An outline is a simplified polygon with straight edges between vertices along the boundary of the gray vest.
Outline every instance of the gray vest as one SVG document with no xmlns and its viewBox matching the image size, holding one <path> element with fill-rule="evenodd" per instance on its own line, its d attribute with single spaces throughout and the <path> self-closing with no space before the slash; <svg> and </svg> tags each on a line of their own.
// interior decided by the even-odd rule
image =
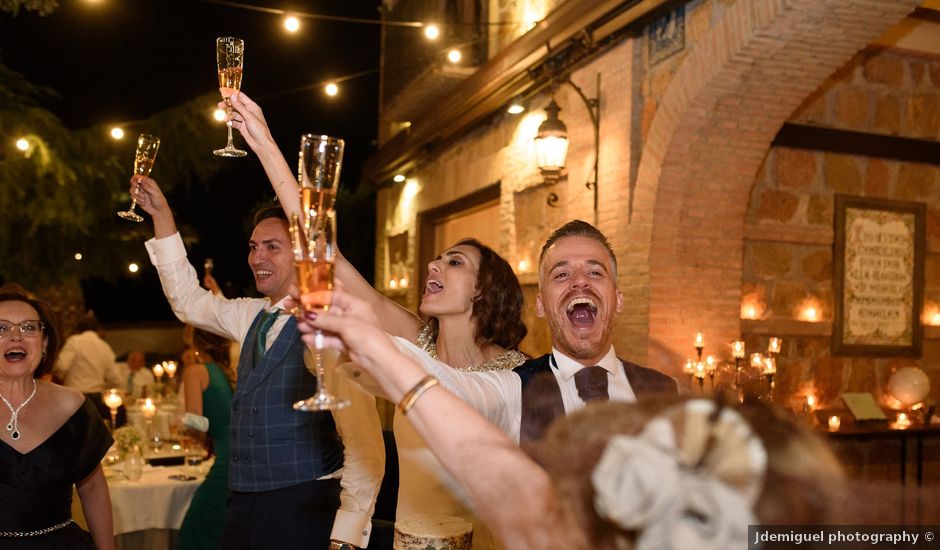
<svg viewBox="0 0 940 550">
<path fill-rule="evenodd" d="M 231 453 L 229 471 L 229 488 L 234 491 L 251 492 L 267 491 L 296 485 L 317 479 L 338 469 L 343 465 L 343 447 L 330 412 L 300 412 L 293 409 L 292 404 L 313 394 L 316 386 L 316 379 L 306 368 L 303 361 L 304 346 L 296 326 L 296 319 L 290 318 L 258 365 L 252 363 L 260 313 L 252 324 L 242 345 L 238 369 L 237 385 L 231 404 Z"/>
</svg>

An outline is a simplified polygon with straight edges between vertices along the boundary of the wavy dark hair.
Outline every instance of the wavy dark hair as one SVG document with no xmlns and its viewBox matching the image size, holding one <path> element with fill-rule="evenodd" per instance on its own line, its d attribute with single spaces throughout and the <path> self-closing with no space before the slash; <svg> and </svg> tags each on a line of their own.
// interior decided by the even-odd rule
<svg viewBox="0 0 940 550">
<path fill-rule="evenodd" d="M 220 367 L 230 387 L 234 390 L 236 383 L 237 377 L 235 369 L 231 363 L 230 348 L 230 341 L 226 338 L 198 328 L 193 331 L 193 344 L 196 350 L 197 360 L 201 363 L 213 362 Z"/>
<path fill-rule="evenodd" d="M 17 284 L 13 283 L 8 283 L 0 287 L 0 303 L 12 301 L 18 301 L 28 304 L 36 310 L 43 325 L 43 335 L 47 341 L 45 353 L 33 374 L 33 378 L 39 378 L 51 371 L 55 363 L 60 346 L 60 335 L 58 331 L 57 320 L 52 308 L 48 303 L 36 297 Z"/>
<path fill-rule="evenodd" d="M 475 288 L 479 294 L 474 300 L 472 314 L 477 324 L 475 339 L 480 346 L 494 344 L 510 350 L 516 349 L 527 333 L 527 328 L 522 317 L 524 298 L 521 286 L 510 264 L 491 248 L 472 238 L 459 240 L 454 246 L 465 245 L 475 247 L 480 255 L 480 261 Z M 437 340 L 439 327 L 437 319 L 432 317 L 429 321 L 432 339 Z"/>
</svg>

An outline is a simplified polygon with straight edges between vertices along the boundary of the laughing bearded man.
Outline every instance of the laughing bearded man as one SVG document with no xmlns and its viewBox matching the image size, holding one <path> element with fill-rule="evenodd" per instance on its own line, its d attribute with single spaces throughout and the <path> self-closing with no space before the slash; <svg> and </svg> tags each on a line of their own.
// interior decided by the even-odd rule
<svg viewBox="0 0 940 550">
<path fill-rule="evenodd" d="M 539 292 L 536 303 L 538 317 L 546 318 L 551 332 L 553 352 L 527 361 L 512 371 L 480 372 L 465 373 L 432 360 L 410 343 L 398 338 L 398 346 L 458 396 L 496 424 L 517 441 L 525 442 L 538 439 L 555 418 L 572 413 L 594 400 L 632 402 L 642 395 L 679 392 L 676 380 L 659 372 L 618 358 L 610 339 L 615 318 L 622 309 L 623 296 L 616 286 L 617 260 L 606 237 L 592 225 L 575 219 L 557 229 L 548 239 L 542 249 L 539 262 Z"/>
</svg>

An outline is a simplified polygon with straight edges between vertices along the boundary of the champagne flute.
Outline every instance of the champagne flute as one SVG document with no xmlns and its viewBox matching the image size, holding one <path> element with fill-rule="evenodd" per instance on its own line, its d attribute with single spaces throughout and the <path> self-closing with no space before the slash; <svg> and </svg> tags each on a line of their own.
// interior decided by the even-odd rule
<svg viewBox="0 0 940 550">
<path fill-rule="evenodd" d="M 135 175 L 149 176 L 155 160 L 160 143 L 160 139 L 154 136 L 147 134 L 139 134 L 135 156 L 134 171 Z M 124 219 L 136 222 L 142 222 L 143 218 L 135 212 L 135 208 L 137 204 L 136 192 L 132 197 L 131 205 L 127 211 L 118 211 L 117 215 Z"/>
<path fill-rule="evenodd" d="M 233 37 L 219 37 L 216 42 L 218 75 L 220 91 L 226 106 L 226 115 L 231 115 L 232 109 L 230 96 L 240 90 L 243 68 L 244 40 Z M 231 126 L 227 124 L 228 140 L 226 147 L 212 151 L 215 155 L 225 157 L 241 157 L 247 155 L 246 151 L 235 148 L 233 142 L 233 134 Z"/>
<path fill-rule="evenodd" d="M 297 271 L 299 291 L 308 297 L 308 301 L 302 302 L 302 311 L 328 310 L 332 296 L 336 248 L 335 238 L 336 230 L 335 213 L 328 213 L 322 221 L 322 230 L 316 234 L 304 233 L 297 213 L 292 215 L 290 231 Z M 324 351 L 336 351 L 324 349 L 324 333 L 318 329 L 314 334 L 314 367 L 311 371 L 316 377 L 317 385 L 315 394 L 307 399 L 296 402 L 293 406 L 294 410 L 307 411 L 318 411 L 339 409 L 349 405 L 350 401 L 336 397 L 327 389 Z M 338 358 L 338 353 L 332 353 L 329 359 L 333 368 Z M 312 239 L 305 236 L 312 235 Z"/>
<path fill-rule="evenodd" d="M 305 234 L 314 236 L 323 230 L 323 220 L 334 213 L 334 205 L 338 187 L 344 151 L 344 140 L 326 135 L 305 134 L 301 138 L 298 172 L 298 181 L 300 185 L 302 218 Z"/>
</svg>

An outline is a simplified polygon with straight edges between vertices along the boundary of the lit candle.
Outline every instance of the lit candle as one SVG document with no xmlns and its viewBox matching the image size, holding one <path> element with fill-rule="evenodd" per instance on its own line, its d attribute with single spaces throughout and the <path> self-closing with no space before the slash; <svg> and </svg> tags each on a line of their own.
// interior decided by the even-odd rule
<svg viewBox="0 0 940 550">
<path fill-rule="evenodd" d="M 687 359 L 687 360 L 683 369 L 683 372 L 688 375 L 690 375 L 694 374 L 695 370 L 691 359 Z"/>
<path fill-rule="evenodd" d="M 396 279 L 389 279 L 388 284 L 389 288 L 393 289 L 397 289 L 398 287 L 398 280 Z"/>
<path fill-rule="evenodd" d="M 704 348 L 704 340 L 703 335 L 701 332 L 697 332 L 695 336 L 695 341 L 694 346 L 696 349 L 700 349 Z"/>
<path fill-rule="evenodd" d="M 703 363 L 699 361 L 696 365 L 696 372 L 695 374 L 697 378 L 704 379 L 705 375 L 705 368 Z"/>
<path fill-rule="evenodd" d="M 932 317 L 932 325 L 936 326 L 940 326 L 940 312 L 936 312 Z"/>
<path fill-rule="evenodd" d="M 177 369 L 177 363 L 174 361 L 166 361 L 163 365 L 164 370 L 170 378 L 173 378 Z"/>
<path fill-rule="evenodd" d="M 406 288 L 409 286 L 409 282 L 407 278 L 405 277 L 401 277 L 403 278 L 399 279 L 399 283 L 398 283 L 400 288 Z"/>
<path fill-rule="evenodd" d="M 833 415 L 828 419 L 828 425 L 829 431 L 839 431 L 841 424 L 841 420 L 839 416 Z"/>
<path fill-rule="evenodd" d="M 911 421 L 907 414 L 903 412 L 897 414 L 896 427 L 899 429 L 903 429 L 907 428 L 911 425 Z"/>
<path fill-rule="evenodd" d="M 109 409 L 116 410 L 123 404 L 123 400 L 119 392 L 115 389 L 110 389 L 104 397 L 103 400 L 106 405 Z"/>
<path fill-rule="evenodd" d="M 764 360 L 764 369 L 763 373 L 766 375 L 771 375 L 776 373 L 776 360 L 771 357 L 765 357 Z"/>
<path fill-rule="evenodd" d="M 806 395 L 806 402 L 807 408 L 809 411 L 813 411 L 816 403 L 815 395 L 811 393 Z"/>
<path fill-rule="evenodd" d="M 736 359 L 743 358 L 745 357 L 745 345 L 744 341 L 732 341 L 732 357 Z"/>
<path fill-rule="evenodd" d="M 751 353 L 751 367 L 756 368 L 763 368 L 763 358 L 762 354 L 758 353 Z"/>
<path fill-rule="evenodd" d="M 140 405 L 141 412 L 147 420 L 151 419 L 155 416 L 156 412 L 156 407 L 151 398 L 146 398 L 143 404 Z"/>
<path fill-rule="evenodd" d="M 705 367 L 707 372 L 713 375 L 717 367 L 716 363 L 713 356 L 709 355 L 706 359 L 706 363 Z"/>
<path fill-rule="evenodd" d="M 164 369 L 162 365 L 158 364 L 155 364 L 152 369 L 155 376 L 158 380 L 158 381 L 163 378 L 164 373 Z"/>
<path fill-rule="evenodd" d="M 776 337 L 771 337 L 769 341 L 768 348 L 768 352 L 775 354 L 780 353 L 781 347 L 781 339 Z"/>
</svg>

